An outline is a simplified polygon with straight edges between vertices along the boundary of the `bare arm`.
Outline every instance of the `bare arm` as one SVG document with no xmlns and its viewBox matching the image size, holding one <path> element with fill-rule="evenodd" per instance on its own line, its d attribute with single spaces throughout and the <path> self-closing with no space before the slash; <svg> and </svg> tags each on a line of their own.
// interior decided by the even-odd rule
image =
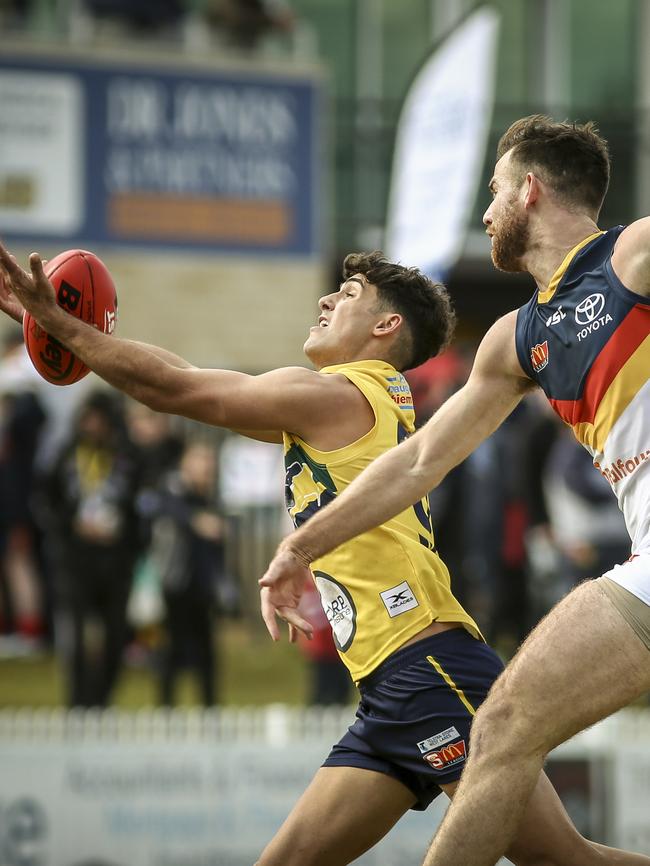
<svg viewBox="0 0 650 866">
<path fill-rule="evenodd" d="M 645 217 L 636 221 L 627 227 L 621 234 L 616 243 L 612 257 L 612 266 L 617 276 L 628 289 L 635 293 L 650 298 L 650 217 Z"/>
<path fill-rule="evenodd" d="M 282 431 L 266 430 L 251 430 L 235 429 L 231 428 L 231 432 L 236 433 L 247 438 L 272 444 L 282 444 L 283 440 Z"/>
<path fill-rule="evenodd" d="M 0 309 L 16 322 L 21 324 L 24 312 L 24 307 L 7 287 L 0 272 Z M 179 369 L 190 369 L 193 365 L 181 357 L 163 348 L 138 341 L 125 341 L 146 350 L 156 357 L 170 365 Z M 261 441 L 277 444 L 282 444 L 282 431 L 270 430 L 232 430 L 244 436 Z"/>
<path fill-rule="evenodd" d="M 276 370 L 259 376 L 251 376 L 234 371 L 200 369 L 164 349 L 107 335 L 69 315 L 56 304 L 54 290 L 44 274 L 40 257 L 34 253 L 30 258 L 31 274 L 22 270 L 0 244 L 0 264 L 3 279 L 2 296 L 17 300 L 47 332 L 56 337 L 87 365 L 110 384 L 155 410 L 180 415 L 218 426 L 264 435 L 269 431 L 289 430 L 306 438 L 336 424 L 337 413 L 346 414 L 346 409 L 364 399 L 357 390 L 341 377 L 325 376 L 299 367 Z M 11 316 L 14 301 L 9 310 L 0 305 Z"/>
<path fill-rule="evenodd" d="M 124 340 L 123 343 L 131 344 L 149 352 L 151 354 L 170 365 L 179 369 L 190 369 L 193 365 L 185 359 L 161 347 L 156 346 L 138 341 Z"/>
<path fill-rule="evenodd" d="M 502 423 L 533 384 L 525 377 L 516 357 L 514 338 L 516 311 L 496 322 L 481 343 L 468 382 L 445 403 L 423 428 L 409 439 L 378 458 L 338 497 L 282 542 L 278 552 L 260 583 L 272 593 L 266 607 L 272 606 L 287 622 L 301 629 L 299 621 L 294 615 L 294 598 L 305 576 L 304 566 L 350 539 L 386 521 L 407 508 L 439 484 L 448 472 L 465 458 Z M 273 638 L 278 638 L 277 622 L 265 614 L 264 619 Z"/>
</svg>

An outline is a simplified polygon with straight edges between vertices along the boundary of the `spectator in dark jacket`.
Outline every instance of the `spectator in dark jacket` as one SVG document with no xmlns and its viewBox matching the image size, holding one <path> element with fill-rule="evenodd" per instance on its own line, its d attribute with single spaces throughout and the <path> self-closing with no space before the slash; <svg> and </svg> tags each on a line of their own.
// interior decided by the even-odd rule
<svg viewBox="0 0 650 866">
<path fill-rule="evenodd" d="M 215 609 L 232 607 L 235 601 L 234 588 L 224 569 L 224 546 L 225 524 L 218 507 L 215 491 L 216 473 L 216 455 L 212 446 L 198 441 L 187 445 L 181 457 L 178 472 L 171 474 L 157 496 L 148 498 L 148 515 L 153 521 L 151 556 L 160 577 L 165 605 L 166 644 L 163 650 L 161 672 L 161 702 L 170 706 L 174 701 L 174 687 L 178 673 L 184 668 L 192 668 L 198 676 L 203 704 L 209 706 L 216 702 L 217 659 L 213 632 Z"/>
<path fill-rule="evenodd" d="M 126 609 L 136 560 L 141 546 L 139 520 L 134 504 L 139 484 L 139 463 L 137 451 L 126 435 L 121 404 L 111 392 L 95 392 L 82 405 L 71 440 L 64 446 L 47 482 L 47 496 L 49 504 L 48 539 L 58 570 L 60 643 L 64 651 L 68 680 L 68 703 L 72 706 L 104 706 L 108 704 L 120 670 L 127 631 Z M 89 625 L 96 620 L 101 626 L 101 643 L 89 641 Z"/>
</svg>

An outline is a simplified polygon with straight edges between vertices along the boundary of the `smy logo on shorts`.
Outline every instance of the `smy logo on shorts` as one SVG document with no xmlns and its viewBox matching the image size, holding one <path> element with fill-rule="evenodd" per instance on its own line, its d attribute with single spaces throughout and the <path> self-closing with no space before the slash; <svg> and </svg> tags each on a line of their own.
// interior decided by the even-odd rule
<svg viewBox="0 0 650 866">
<path fill-rule="evenodd" d="M 402 583 L 380 593 L 383 602 L 391 618 L 419 606 L 419 604 L 412 591 L 407 581 L 403 581 Z"/>
<path fill-rule="evenodd" d="M 466 745 L 464 739 L 457 742 L 446 745 L 440 749 L 423 756 L 433 769 L 441 771 L 449 768 L 466 760 Z"/>
</svg>

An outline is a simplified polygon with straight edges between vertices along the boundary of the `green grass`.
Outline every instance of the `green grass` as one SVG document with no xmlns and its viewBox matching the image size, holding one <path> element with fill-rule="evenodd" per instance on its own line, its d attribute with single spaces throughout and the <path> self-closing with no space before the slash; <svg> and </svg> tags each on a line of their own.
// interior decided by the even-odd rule
<svg viewBox="0 0 650 866">
<path fill-rule="evenodd" d="M 264 634 L 240 623 L 224 622 L 219 624 L 216 638 L 220 660 L 219 691 L 223 705 L 260 705 L 276 702 L 297 705 L 304 704 L 307 691 L 308 669 L 302 653 L 285 639 L 275 644 Z M 0 707 L 60 707 L 64 701 L 64 686 L 63 673 L 59 662 L 53 655 L 40 655 L 17 659 L 0 659 Z M 126 709 L 134 709 L 155 706 L 157 702 L 157 686 L 155 673 L 150 666 L 128 664 L 124 666 L 113 700 L 115 706 Z M 194 678 L 185 672 L 179 679 L 177 687 L 177 705 L 194 706 L 200 701 Z"/>
</svg>

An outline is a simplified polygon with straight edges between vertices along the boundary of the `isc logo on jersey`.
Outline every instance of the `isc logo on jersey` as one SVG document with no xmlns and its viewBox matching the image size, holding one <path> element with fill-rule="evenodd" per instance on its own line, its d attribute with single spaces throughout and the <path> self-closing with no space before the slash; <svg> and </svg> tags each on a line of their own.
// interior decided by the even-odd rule
<svg viewBox="0 0 650 866">
<path fill-rule="evenodd" d="M 545 323 L 547 328 L 560 323 L 564 319 L 566 318 L 566 314 L 563 310 L 562 305 L 559 305 L 557 310 L 552 313 L 547 319 Z"/>
<path fill-rule="evenodd" d="M 466 744 L 464 739 L 444 746 L 436 751 L 432 752 L 423 756 L 433 769 L 440 771 L 448 769 L 466 760 Z"/>
</svg>

